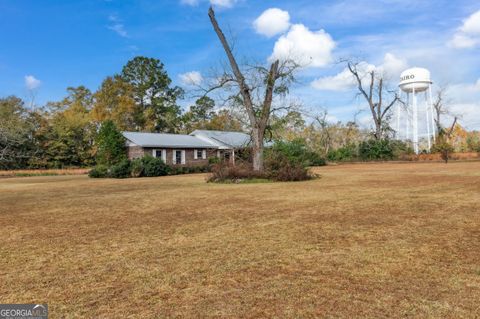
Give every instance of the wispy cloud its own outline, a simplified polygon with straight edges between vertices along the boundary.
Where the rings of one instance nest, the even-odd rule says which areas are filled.
[[[110,15],[109,17],[109,21],[112,23],[107,28],[115,32],[120,36],[123,37],[128,38],[129,36],[123,24],[119,18],[115,15]]]
[[[234,6],[237,1],[238,0],[209,0],[210,4],[213,5],[220,7],[230,8]],[[200,2],[204,2],[201,0],[180,0],[180,3],[186,5],[192,6],[196,6],[200,4]]]
[[[480,9],[474,13],[464,20],[463,24],[457,31],[449,42],[449,46],[459,49],[472,48],[480,44]]]
[[[180,3],[183,4],[193,6],[197,6],[199,4],[199,0],[181,0]]]
[[[196,71],[193,71],[182,74],[180,74],[179,77],[183,85],[190,86],[200,85],[203,81],[203,77],[200,72]]]

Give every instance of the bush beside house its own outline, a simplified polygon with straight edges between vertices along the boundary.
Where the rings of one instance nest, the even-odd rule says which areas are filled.
[[[112,166],[98,165],[89,172],[89,176],[93,178],[127,178],[150,177],[154,177],[192,173],[201,173],[210,171],[208,166],[180,167],[172,167],[165,164],[161,159],[150,156],[146,156],[138,159],[130,160],[125,159]]]
[[[309,170],[309,166],[318,166],[327,165],[324,159],[316,153],[308,150],[305,144],[302,140],[295,140],[291,142],[277,142],[271,147],[265,150],[264,172],[254,171],[250,163],[245,163],[234,166],[221,163],[212,166],[212,173],[207,180],[210,182],[232,182],[237,183],[246,180],[256,180],[261,179],[277,181],[302,181],[311,179],[315,177]]]

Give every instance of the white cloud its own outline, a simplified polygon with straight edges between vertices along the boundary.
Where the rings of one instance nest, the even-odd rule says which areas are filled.
[[[25,81],[25,85],[28,90],[32,90],[36,89],[41,85],[41,81],[37,79],[32,75],[28,75],[24,77]]]
[[[373,70],[382,74],[384,78],[394,77],[395,78],[400,75],[401,72],[406,69],[408,65],[406,60],[398,58],[392,53],[386,53],[383,60],[383,64],[376,66],[363,61],[357,65],[357,69],[360,75],[364,76],[369,72]],[[347,67],[339,73],[333,76],[327,76],[314,80],[311,84],[312,87],[319,90],[336,91],[346,91],[354,88],[357,84],[355,79]]]
[[[464,20],[463,25],[457,30],[452,39],[448,42],[448,46],[459,49],[472,48],[480,44],[480,10],[471,15],[466,19]]]
[[[449,109],[450,113],[460,117],[459,123],[468,129],[480,129],[480,78],[477,81],[468,83],[459,83],[448,86],[446,91],[445,102],[447,108]],[[444,125],[449,125],[452,119],[448,116],[444,116]]]
[[[328,76],[324,77],[314,80],[311,84],[312,87],[319,90],[338,91],[345,91],[351,89],[355,84],[354,78],[350,72],[347,68],[346,68],[339,73],[333,76]]]
[[[200,72],[196,71],[193,71],[189,72],[182,74],[179,75],[181,81],[183,85],[190,86],[200,85],[203,82],[203,78]]]
[[[210,2],[212,5],[216,5],[220,7],[227,7],[227,8],[231,7],[235,4],[236,0],[210,0]]]
[[[109,19],[112,23],[112,24],[108,26],[108,30],[109,29],[117,33],[119,36],[124,37],[128,37],[128,34],[124,26],[121,22],[119,18],[115,15],[111,15],[110,14]]]
[[[468,34],[475,34],[480,35],[480,10],[470,16],[465,20],[463,25],[460,29],[460,31],[461,31]]]
[[[469,130],[475,129],[478,130],[480,129],[480,103],[460,103],[458,104],[453,104],[450,108],[450,112],[456,116],[460,116],[459,123],[464,127]],[[444,121],[441,122],[446,122],[445,117],[448,119],[449,123],[443,123],[448,126],[451,121],[451,116],[445,116],[444,117]]]
[[[456,33],[453,37],[448,43],[449,46],[455,48],[460,49],[471,48],[475,46],[479,41],[472,37],[468,35],[461,33]]]
[[[290,16],[288,12],[277,8],[271,8],[266,10],[255,20],[253,24],[255,29],[257,33],[270,37],[287,31],[290,25]]]
[[[210,4],[213,5],[220,7],[224,7],[228,8],[233,7],[237,0],[209,0]],[[197,6],[200,2],[204,2],[201,0],[180,0],[180,3],[184,5],[195,6]]]
[[[181,4],[189,5],[191,6],[195,6],[199,4],[199,0],[181,0]]]
[[[323,30],[315,31],[311,31],[302,24],[294,24],[290,29],[287,34],[283,35],[276,41],[273,52],[269,59],[271,61],[278,59],[283,60],[292,59],[306,67],[324,67],[332,61],[332,51],[336,45],[331,36]]]
[[[399,58],[394,55],[395,54],[390,53],[386,53],[384,57],[384,59],[383,64],[379,67],[383,73],[384,77],[395,77],[395,78],[399,77],[401,72],[407,69],[408,65],[407,61],[404,59]]]

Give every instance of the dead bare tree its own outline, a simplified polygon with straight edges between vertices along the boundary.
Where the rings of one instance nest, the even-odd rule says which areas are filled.
[[[325,157],[328,153],[330,149],[332,137],[331,136],[330,127],[331,127],[327,120],[328,116],[328,110],[326,109],[321,109],[321,111],[317,114],[312,115],[308,116],[311,117],[318,126],[319,136],[321,147],[323,150],[323,154]]]
[[[391,95],[392,92],[388,91],[385,86],[383,75],[374,69],[370,70],[365,70],[365,75],[358,67],[360,63],[355,63],[348,60],[347,65],[349,70],[354,77],[358,88],[359,93],[358,94],[364,97],[369,106],[375,127],[374,135],[375,139],[382,139],[389,130],[388,119],[389,112],[395,104],[400,101],[398,94],[394,93],[393,97],[390,101],[386,102],[384,100],[387,94]]]
[[[211,6],[208,13],[213,28],[219,39],[227,56],[231,72],[224,70],[224,74],[218,78],[216,85],[207,90],[207,93],[217,89],[225,88],[227,85],[231,90],[232,86],[238,92],[231,97],[235,102],[241,104],[248,117],[249,124],[251,128],[253,163],[253,169],[256,171],[263,171],[264,136],[271,114],[280,110],[271,106],[276,95],[285,95],[288,91],[288,85],[294,80],[293,73],[300,66],[292,61],[282,61],[276,60],[267,68],[259,65],[251,66],[241,69],[225,36],[216,19],[214,10]]]
[[[441,119],[443,115],[452,115],[448,108],[447,104],[448,104],[446,93],[447,93],[447,87],[441,87],[436,93],[435,99],[433,102],[433,106],[435,114],[435,116],[434,120],[437,128],[437,132],[440,132],[442,129]],[[456,118],[456,116],[453,117]]]

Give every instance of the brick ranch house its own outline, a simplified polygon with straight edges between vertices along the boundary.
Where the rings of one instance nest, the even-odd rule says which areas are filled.
[[[177,134],[155,133],[127,132],[122,133],[126,140],[128,155],[129,159],[140,158],[144,156],[149,155],[160,158],[168,165],[191,166],[202,166],[208,164],[208,159],[212,157],[216,157],[226,161],[235,162],[235,152],[247,148],[251,140],[248,134],[240,132],[233,132],[202,130],[196,130],[189,135]]]

